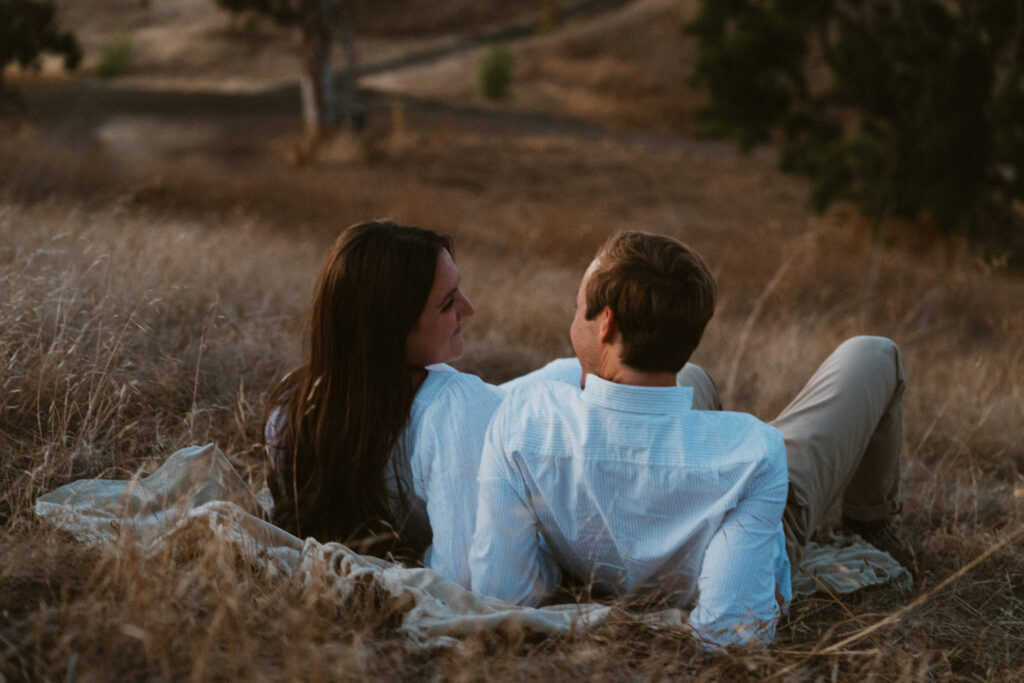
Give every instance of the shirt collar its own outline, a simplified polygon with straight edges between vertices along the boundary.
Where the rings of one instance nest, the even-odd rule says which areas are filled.
[[[620,384],[608,381],[592,374],[587,374],[585,386],[581,395],[582,400],[595,406],[626,412],[660,414],[667,414],[692,409],[693,388],[676,386],[666,387],[652,387]]]

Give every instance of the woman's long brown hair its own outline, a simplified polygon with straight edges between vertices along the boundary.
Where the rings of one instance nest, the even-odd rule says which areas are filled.
[[[270,420],[277,409],[275,446],[284,452],[277,475],[268,478],[275,503],[272,514],[275,523],[297,535],[346,542],[368,553],[406,546],[410,539],[403,539],[404,519],[393,511],[408,509],[408,499],[399,481],[398,506],[387,486],[389,459],[399,445],[422,374],[406,363],[406,340],[424,308],[433,283],[440,249],[452,250],[448,238],[424,229],[378,220],[350,226],[337,239],[317,281],[308,324],[308,355],[305,363],[288,374],[269,395],[266,416]]]

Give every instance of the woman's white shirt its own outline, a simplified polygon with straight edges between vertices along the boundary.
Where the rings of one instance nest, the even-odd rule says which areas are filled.
[[[408,425],[403,435],[402,452],[407,454],[414,496],[425,504],[427,521],[432,532],[432,544],[425,554],[424,564],[442,576],[467,588],[470,584],[468,556],[476,521],[477,477],[484,438],[490,419],[506,394],[502,389],[484,382],[477,376],[460,372],[446,365],[428,366],[429,372],[414,400]]]
[[[427,376],[414,398],[409,420],[401,438],[401,446],[392,456],[386,483],[396,501],[398,490],[397,478],[401,479],[412,510],[392,509],[396,518],[403,519],[408,515],[407,530],[431,530],[433,540],[424,557],[424,564],[442,576],[468,589],[470,585],[468,555],[475,527],[478,484],[477,479],[484,439],[490,420],[508,390],[537,378],[579,384],[581,369],[575,357],[553,361],[543,368],[498,386],[488,384],[475,375],[459,372],[447,364],[429,365]],[[265,429],[268,456],[274,466],[284,453],[275,447],[280,411],[275,409],[269,417]],[[394,460],[394,455],[405,453],[407,463]]]

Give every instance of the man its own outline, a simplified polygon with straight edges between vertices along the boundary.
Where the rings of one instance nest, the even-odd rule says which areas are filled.
[[[778,616],[791,599],[790,564],[833,502],[842,494],[847,518],[859,520],[865,533],[887,529],[883,520],[897,510],[902,368],[896,347],[887,339],[860,337],[846,342],[826,362],[772,426],[744,414],[697,409],[715,406],[693,404],[693,388],[677,385],[677,373],[694,351],[714,310],[716,286],[703,260],[683,244],[667,237],[632,232],[614,236],[600,250],[581,281],[570,338],[584,373],[580,388],[548,382],[510,393],[493,417],[484,445],[476,528],[470,559],[473,590],[522,604],[538,605],[560,585],[562,570],[597,590],[622,595],[656,594],[675,606],[690,608],[690,626],[711,646],[771,640]]]

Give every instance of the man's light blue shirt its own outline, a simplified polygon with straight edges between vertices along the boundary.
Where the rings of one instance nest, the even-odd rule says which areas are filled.
[[[521,604],[537,605],[559,587],[562,569],[598,590],[616,594],[658,594],[675,606],[691,609],[689,622],[698,635],[713,645],[771,640],[779,614],[776,587],[786,603],[791,599],[790,574],[781,519],[787,496],[788,478],[784,439],[779,431],[744,413],[693,410],[691,387],[645,387],[616,384],[588,374],[584,391],[564,383],[542,382],[511,391],[493,417],[485,441],[479,477],[480,492],[470,563],[472,590]]]

